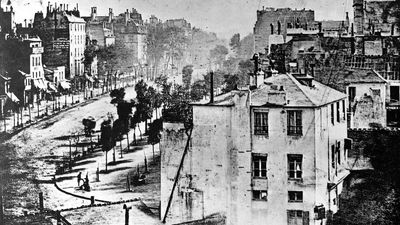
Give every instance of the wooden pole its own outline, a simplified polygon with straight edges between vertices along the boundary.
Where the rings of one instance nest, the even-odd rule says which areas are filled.
[[[120,152],[121,156],[119,157],[123,158],[123,154],[122,150],[123,152],[122,143],[122,138],[120,141]]]
[[[128,153],[130,150],[130,146],[129,137],[129,133],[127,133],[127,147]]]

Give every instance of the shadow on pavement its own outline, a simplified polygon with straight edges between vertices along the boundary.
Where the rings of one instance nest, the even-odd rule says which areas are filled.
[[[119,167],[121,168],[116,168],[108,169],[107,171],[103,170],[100,171],[100,174],[107,174],[117,171],[125,170],[133,168],[131,167]]]

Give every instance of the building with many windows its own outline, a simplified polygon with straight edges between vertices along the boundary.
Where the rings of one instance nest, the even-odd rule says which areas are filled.
[[[86,22],[80,17],[80,13],[78,9],[78,4],[73,10],[69,10],[67,4],[61,4],[58,8],[56,4],[54,7],[49,3],[47,7],[47,12],[45,18],[42,12],[36,13],[34,18],[33,29],[43,41],[43,45],[45,50],[43,59],[45,65],[54,67],[61,66],[65,66],[66,70],[66,79],[72,79],[76,76],[83,76],[84,72],[84,52],[86,44]]]
[[[176,223],[209,218],[218,214],[223,220],[222,224],[272,224],[276,225],[309,224],[326,224],[327,218],[337,211],[339,206],[339,196],[342,191],[343,180],[349,173],[346,169],[347,158],[350,142],[347,138],[346,113],[347,96],[312,79],[312,77],[299,74],[273,74],[254,90],[240,90],[217,96],[214,101],[193,103],[193,128],[189,139],[181,125],[174,123],[165,123],[161,144],[161,216],[168,223]]]

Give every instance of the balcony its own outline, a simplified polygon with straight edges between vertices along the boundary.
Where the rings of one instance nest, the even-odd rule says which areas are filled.
[[[32,50],[31,54],[43,54],[44,52],[44,48],[42,47],[33,47]]]

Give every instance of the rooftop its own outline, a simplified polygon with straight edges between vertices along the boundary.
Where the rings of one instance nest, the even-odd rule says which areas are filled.
[[[386,83],[386,81],[379,73],[372,69],[353,69],[346,71],[348,72],[343,74],[343,81],[345,84],[354,83]]]
[[[72,23],[85,23],[85,20],[81,18],[77,17],[73,15],[69,15],[67,14],[65,15],[68,21]]]
[[[316,81],[312,81],[312,86],[300,83],[292,74],[276,74],[264,80],[264,83],[251,92],[251,106],[277,105],[276,102],[279,102],[277,95],[284,95],[286,101],[283,105],[286,107],[318,107],[337,101],[341,100],[347,97],[346,95],[336,90]],[[232,106],[235,104],[234,97],[237,94],[243,94],[248,93],[248,90],[234,91],[214,97],[214,103],[210,103],[206,99],[193,104],[196,105],[225,106]],[[311,79],[308,75],[305,79]]]

